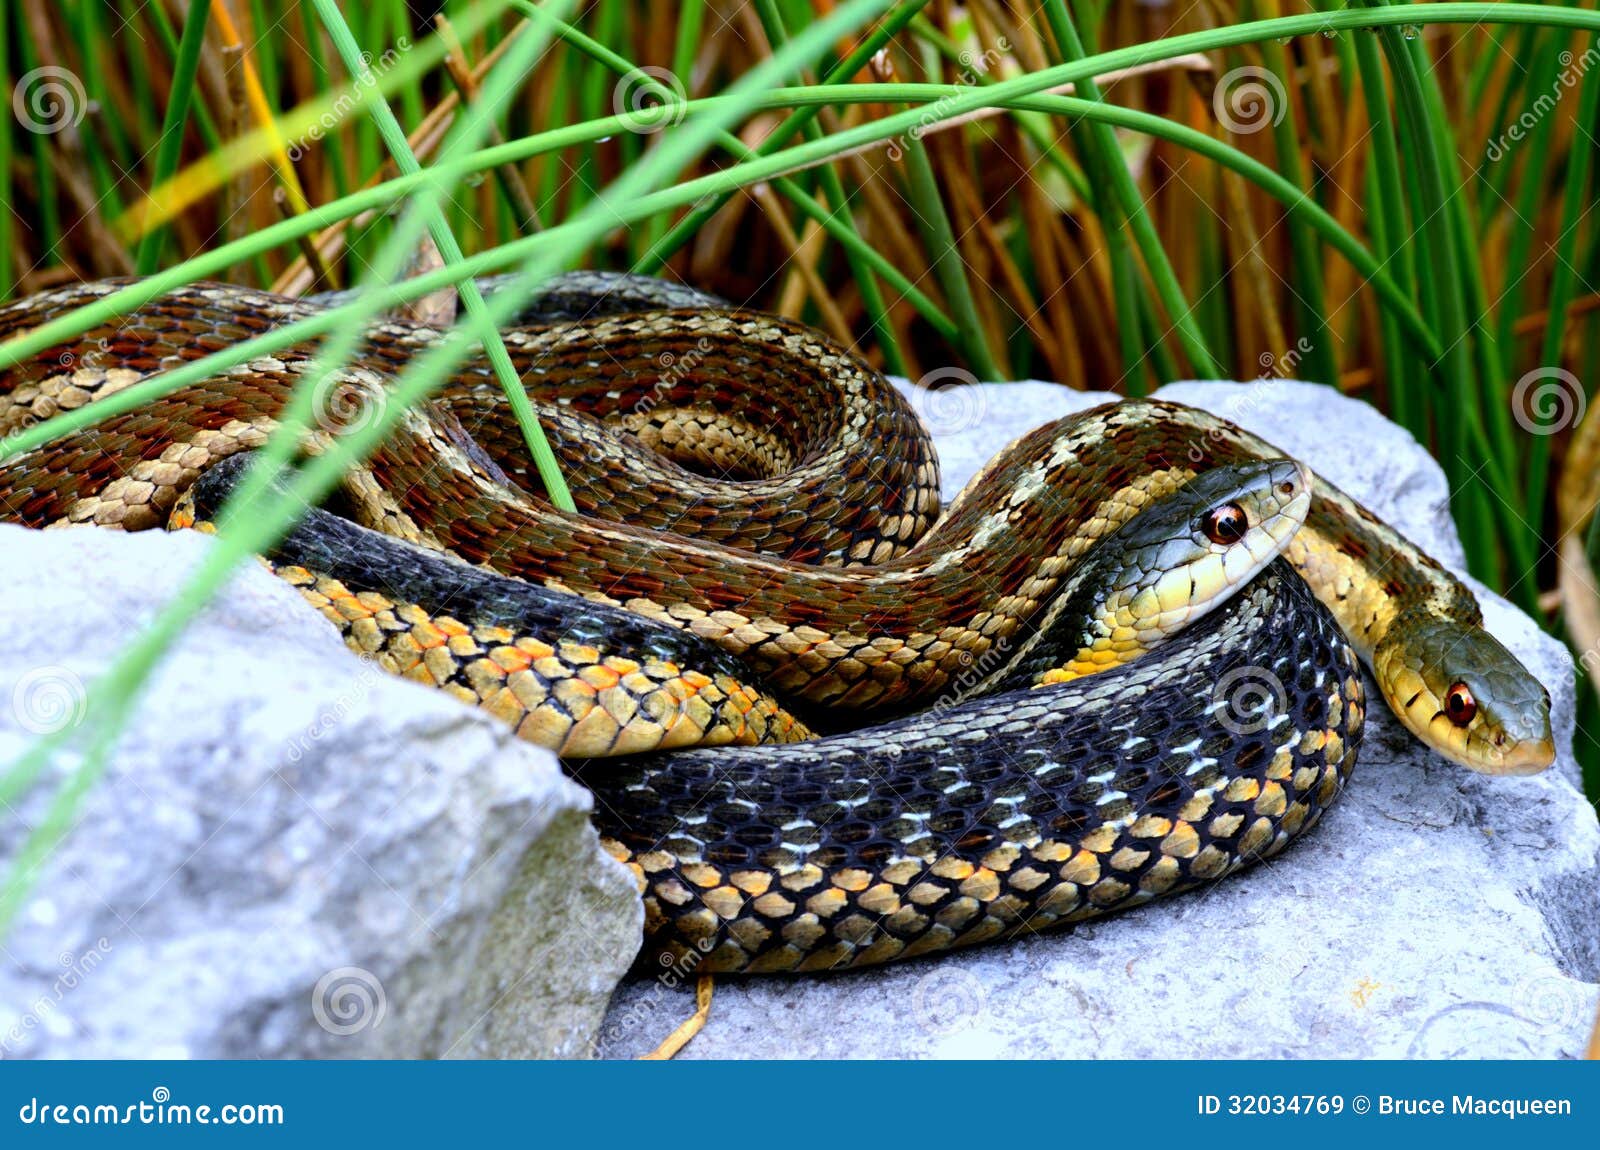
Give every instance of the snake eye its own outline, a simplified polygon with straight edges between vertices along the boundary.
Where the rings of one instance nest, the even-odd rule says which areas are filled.
[[[1208,513],[1204,523],[1205,534],[1212,542],[1221,545],[1229,545],[1237,542],[1244,537],[1249,527],[1248,517],[1242,507],[1235,503],[1229,503],[1213,509]]]
[[[1445,700],[1445,712],[1450,721],[1458,727],[1466,727],[1477,713],[1477,704],[1469,688],[1464,683],[1458,682],[1449,687]]]

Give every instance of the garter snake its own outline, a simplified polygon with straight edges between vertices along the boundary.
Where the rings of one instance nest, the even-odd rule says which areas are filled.
[[[501,399],[481,362],[463,367],[429,406],[402,414],[394,434],[347,482],[333,509],[386,537],[422,576],[404,580],[362,561],[319,519],[307,550],[271,558],[347,636],[390,669],[479,703],[570,760],[707,742],[743,746],[575,765],[597,793],[606,843],[635,868],[665,943],[721,969],[793,969],[878,961],[1113,909],[1213,877],[1280,847],[1316,819],[1353,761],[1363,705],[1348,640],[1404,723],[1445,756],[1479,771],[1526,774],[1552,760],[1547,694],[1481,624],[1471,592],[1402,537],[1321,480],[1285,553],[1321,600],[1278,563],[1205,618],[1146,655],[1137,620],[1182,608],[1201,580],[1173,578],[1125,595],[1087,583],[1103,544],[1123,555],[1198,475],[1261,464],[1281,454],[1224,421],[1181,405],[1135,401],[1094,409],[1027,434],[993,461],[941,517],[936,458],[912,411],[876,373],[804,326],[758,313],[690,307],[515,327],[504,339],[573,487],[580,514],[564,515],[523,490],[526,472]],[[266,356],[0,464],[0,516],[39,527],[88,522],[134,530],[162,524],[216,463],[262,444],[315,351],[304,346]],[[224,285],[191,285],[0,375],[0,435],[297,317],[318,306]],[[438,333],[393,319],[372,326],[361,354],[325,386],[310,452],[384,404],[389,378]],[[1283,698],[1261,731],[1228,720],[1213,688],[1236,673],[1262,674]],[[54,291],[0,308],[2,338],[119,287],[110,281]],[[779,747],[812,731],[885,716],[887,725]],[[1133,617],[1086,630],[1082,610],[1135,610]]]

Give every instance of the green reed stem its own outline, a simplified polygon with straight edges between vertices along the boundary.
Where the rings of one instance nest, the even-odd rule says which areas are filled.
[[[1230,167],[1281,200],[1289,212],[1301,212],[1369,281],[1429,363],[1440,358],[1440,342],[1412,305],[1380,268],[1375,258],[1322,208],[1270,168],[1205,134],[1143,112],[1058,96],[1021,97],[1017,105],[1055,113],[1102,117],[1111,123],[1161,136]],[[133,385],[94,404],[62,414],[0,442],[0,458],[33,449],[60,435],[82,428],[253,357],[307,340],[350,323],[347,305],[300,320],[236,346]],[[112,293],[0,345],[0,367],[14,363],[211,272],[213,260],[225,266],[242,240]],[[457,278],[502,269],[538,249],[533,235],[466,259],[459,268],[438,268],[398,284],[375,284],[370,293],[390,307],[454,283]],[[748,183],[769,178],[812,145],[804,145],[647,196],[641,201],[654,212],[688,204],[735,178]],[[454,179],[464,171],[487,167],[518,154],[520,142],[445,161],[429,170]],[[414,192],[420,185],[419,177],[401,177],[340,202],[351,213],[386,201],[385,188],[394,199]],[[335,204],[265,229],[253,239],[282,242],[302,228],[324,227],[338,217],[320,218],[320,213],[341,205]],[[601,135],[621,130],[621,118],[614,117],[592,130]],[[785,101],[802,96],[804,89],[774,95]]]
[[[185,126],[188,120],[209,11],[209,3],[193,0],[187,14],[172,77],[151,186],[158,186],[169,180],[178,169]],[[165,225],[149,230],[141,240],[136,263],[138,275],[149,275],[160,263],[162,245],[168,230]]]
[[[899,5],[850,52],[843,61],[825,73],[817,87],[825,88],[847,85],[860,69],[924,8],[930,0],[908,0]],[[660,269],[728,200],[730,190],[696,206],[635,264],[633,270],[642,274],[650,274]],[[760,156],[775,154],[820,113],[824,104],[820,103],[797,109],[784,119],[756,149]]]
[[[1379,46],[1375,36],[1357,36],[1354,48],[1370,130],[1371,157],[1367,173],[1376,193],[1369,201],[1374,253],[1392,273],[1397,288],[1409,298],[1415,281],[1411,260],[1412,248],[1406,241],[1409,225],[1400,181],[1401,165]],[[1425,444],[1428,438],[1425,410],[1413,410],[1412,399],[1416,391],[1408,384],[1412,359],[1397,336],[1393,315],[1386,309],[1379,314],[1383,332],[1383,349],[1391,409],[1394,419]]]
[[[1440,342],[1413,305],[1382,270],[1375,258],[1321,206],[1270,168],[1206,134],[1148,113],[1061,96],[1017,97],[1015,106],[1057,114],[1104,118],[1107,122],[1165,138],[1225,165],[1278,198],[1289,212],[1300,212],[1372,284],[1381,302],[1395,314],[1404,332],[1428,363],[1440,359]],[[0,459],[31,450],[61,435],[83,428],[254,357],[313,338],[351,323],[347,305],[299,320],[241,344],[132,385],[93,404],[57,415],[0,443]],[[228,245],[123,288],[0,345],[0,369],[210,273],[211,262],[232,259]],[[562,233],[565,224],[467,258],[456,268],[438,268],[396,284],[375,284],[367,293],[392,307],[454,283],[458,278],[500,270],[539,250],[541,237]],[[646,214],[688,205],[736,180],[745,183],[768,179],[814,147],[807,144],[645,196],[617,213],[624,222],[633,222],[642,206]],[[264,230],[252,239],[282,242],[303,228],[328,226],[338,215],[323,220],[319,214],[341,206],[352,213],[414,192],[420,185],[419,177],[402,177]],[[466,156],[443,160],[428,171],[454,179],[467,170],[479,170],[525,153],[526,140]],[[623,130],[623,117],[613,117],[589,129],[598,136]],[[772,94],[779,104],[804,97],[808,90],[792,89]],[[728,105],[719,97],[686,106]],[[886,137],[893,137],[896,125],[880,124]],[[906,94],[927,97],[925,90]]]
[[[1578,248],[1583,222],[1594,206],[1589,186],[1594,165],[1594,151],[1589,142],[1600,123],[1600,82],[1590,69],[1583,78],[1573,146],[1570,151],[1563,194],[1563,205],[1547,302],[1547,321],[1538,364],[1548,370],[1561,368],[1568,323],[1568,312],[1576,293],[1577,269],[1582,261]],[[1528,485],[1524,506],[1536,509],[1543,508],[1548,484],[1549,435],[1532,435],[1527,469]],[[1600,36],[1590,41],[1592,49],[1600,52]]]
[[[1137,213],[1144,213],[1143,199],[1133,181],[1113,128],[1103,121],[1090,121],[1074,133],[1096,189],[1110,187],[1110,194],[1097,196],[1100,224],[1106,243],[1124,372],[1123,380],[1129,394],[1137,397],[1143,393],[1144,365],[1148,357],[1141,334],[1140,288],[1128,238],[1130,202]],[[1060,57],[1067,62],[1080,62],[1088,57],[1081,36],[1063,0],[1047,0],[1043,9]],[[1090,102],[1103,103],[1103,93],[1091,77],[1079,82],[1074,92]],[[1155,256],[1171,270],[1158,239]],[[1210,356],[1202,334],[1197,339]],[[1128,195],[1129,186],[1134,189],[1131,201]]]
[[[492,371],[505,394],[549,499],[559,510],[574,511],[575,506],[556,459],[497,328],[489,324],[485,301],[475,282],[463,278],[456,287],[468,315],[482,339],[486,357]],[[358,46],[334,0],[311,0],[353,80],[371,75]],[[372,99],[372,115],[399,172],[416,176],[422,169],[385,97],[375,89]],[[427,208],[428,229],[446,267],[458,266],[465,256],[438,205]],[[491,115],[476,104],[470,113],[482,117],[486,131]]]
[[[842,245],[855,267],[856,262],[882,277],[938,331],[953,341],[960,331],[956,323],[881,254],[860,236],[849,216],[841,184],[837,210],[830,209],[791,179],[775,176],[771,185]],[[569,23],[554,21],[543,9],[518,0],[512,2],[531,19],[547,22],[557,36],[617,73],[634,78],[667,108],[677,97],[665,85]],[[729,131],[716,132],[717,145],[742,161],[752,158],[758,153]],[[885,349],[886,367],[892,372],[904,374],[897,343],[890,342],[894,350]],[[865,285],[871,280],[857,280]]]
[[[928,252],[934,276],[938,281],[957,328],[956,342],[966,360],[982,380],[997,380],[1001,376],[989,350],[983,326],[967,279],[966,268],[950,223],[926,147],[921,138],[908,136],[903,145],[907,176],[906,189],[916,227]]]
[[[1321,253],[1313,235],[1302,220],[1290,219],[1286,223],[1289,234],[1292,265],[1291,294],[1300,332],[1309,342],[1310,351],[1304,362],[1306,377],[1336,385],[1338,373],[1332,331],[1328,324]],[[1271,128],[1279,171],[1295,186],[1306,186],[1305,169],[1300,151],[1299,133],[1294,114],[1294,101],[1287,96],[1295,79],[1285,46],[1277,41],[1267,41],[1260,46],[1267,68],[1279,79],[1286,96],[1282,116],[1273,116]]]
[[[482,338],[471,318],[451,329],[400,373],[377,417],[341,436],[337,444],[305,465],[286,494],[263,501],[273,471],[259,458],[219,518],[219,534],[180,594],[89,689],[91,714],[98,703],[105,722],[94,724],[84,763],[53,800],[50,810],[9,870],[0,897],[0,932],[10,923],[43,860],[70,824],[71,814],[92,780],[99,777],[133,699],[169,645],[247,555],[270,549],[304,509],[326,497],[350,466],[371,453],[405,413],[445,379]],[[548,241],[526,259],[522,281],[498,293],[486,306],[486,322],[499,326],[520,310],[537,284],[613,226],[618,207],[638,207],[640,192],[656,180],[669,177],[709,143],[713,132],[737,119],[749,105],[738,96],[768,85],[882,8],[882,0],[851,0],[812,25],[730,87],[731,106],[694,119],[615,181],[607,193],[561,228],[528,238]],[[68,739],[50,735],[36,741],[0,781],[0,799],[13,797],[34,780]],[[283,423],[262,453],[270,456],[277,441],[298,439],[295,422],[308,427],[319,371],[297,388]],[[425,173],[428,194],[407,215],[420,221],[430,218],[451,184],[433,171]],[[479,109],[468,121],[482,123],[492,102],[488,83]],[[490,75],[510,75],[516,46]],[[399,228],[387,247],[397,254],[403,250]]]
[[[1498,313],[1497,338],[1505,356],[1502,368],[1506,374],[1514,370],[1516,340],[1513,328],[1522,309],[1522,284],[1529,268],[1529,256],[1539,221],[1539,206],[1545,191],[1544,168],[1549,155],[1550,136],[1557,117],[1546,115],[1540,118],[1520,149],[1527,155],[1508,224],[1508,239],[1504,261],[1508,279],[1497,303]],[[1541,36],[1539,49],[1529,76],[1540,83],[1555,71],[1562,38],[1555,35]]]
[[[845,255],[877,343],[883,352],[885,366],[892,374],[906,374],[906,362],[872,267],[861,255],[859,246],[845,245]],[[859,238],[842,179],[835,165],[827,164],[818,169],[823,192],[841,229]],[[770,43],[775,47],[788,41],[789,34],[775,0],[756,0],[755,7]],[[808,139],[820,139],[823,135],[821,127],[814,119],[803,127]],[[722,133],[735,140],[731,133]]]

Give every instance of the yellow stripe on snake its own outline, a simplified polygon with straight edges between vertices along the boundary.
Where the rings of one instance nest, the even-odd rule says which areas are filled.
[[[1470,591],[1391,528],[1258,438],[1201,411],[1158,401],[1109,404],[1035,430],[1007,448],[940,515],[936,456],[914,413],[883,377],[803,325],[630,280],[569,277],[505,342],[573,488],[579,514],[558,513],[536,494],[506,402],[481,361],[464,366],[429,405],[404,413],[388,442],[264,559],[383,667],[482,706],[562,759],[594,791],[601,838],[638,876],[655,944],[709,971],[826,970],[899,958],[1090,917],[1212,880],[1281,848],[1319,819],[1353,766],[1364,710],[1357,654],[1404,725],[1449,759],[1490,774],[1537,772],[1553,759],[1547,693],[1485,630]],[[315,348],[299,347],[252,361],[0,464],[0,517],[37,526],[208,526],[310,366]],[[0,436],[327,306],[221,285],[191,285],[0,373]],[[314,453],[384,401],[392,374],[439,337],[431,328],[393,319],[372,326],[360,355],[321,389]],[[109,281],[50,292],[0,308],[0,339],[15,335],[119,287]]]

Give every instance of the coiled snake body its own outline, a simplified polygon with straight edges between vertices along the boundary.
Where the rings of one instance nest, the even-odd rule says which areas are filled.
[[[881,961],[1103,913],[1214,878],[1280,848],[1319,817],[1353,762],[1364,705],[1352,645],[1404,722],[1441,752],[1480,771],[1527,772],[1551,761],[1547,695],[1481,626],[1475,601],[1455,579],[1354,503],[1234,426],[1188,407],[1151,402],[1106,406],[1034,431],[999,456],[940,517],[936,458],[912,411],[879,375],[804,326],[754,313],[695,307],[640,313],[626,283],[614,314],[515,328],[504,338],[570,480],[581,514],[562,515],[537,498],[499,393],[481,364],[462,369],[431,406],[402,414],[395,432],[331,505],[337,516],[314,512],[267,559],[383,666],[487,707],[528,738],[558,750],[595,794],[604,841],[641,879],[654,935],[705,971],[818,969]],[[263,443],[315,350],[302,346],[259,359],[0,464],[0,516],[40,527],[92,522],[129,529],[211,520],[248,450]],[[0,436],[322,307],[221,285],[192,285],[0,373]],[[324,386],[310,452],[384,407],[388,379],[438,333],[394,319],[374,326],[358,359]],[[0,307],[3,339],[122,285],[101,282]],[[1188,526],[1202,496],[1242,516],[1240,532],[1208,540]],[[1271,706],[1241,720],[1221,684],[1265,682]],[[582,312],[594,280],[567,280],[559,303]],[[743,745],[621,759],[594,757],[713,744]],[[870,730],[811,734],[887,716]]]

